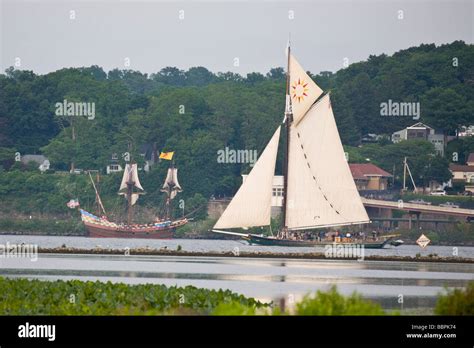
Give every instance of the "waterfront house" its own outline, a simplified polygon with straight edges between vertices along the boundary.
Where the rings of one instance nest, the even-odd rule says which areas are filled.
[[[448,167],[453,175],[452,184],[456,184],[456,183],[465,185],[465,191],[469,192],[474,193],[474,153],[470,153],[468,157],[466,165],[455,164],[451,163]]]
[[[113,153],[111,157],[110,163],[107,165],[106,169],[106,173],[109,174],[123,171],[123,169],[119,162],[117,153]]]
[[[389,173],[375,165],[371,163],[350,163],[349,166],[357,188],[360,191],[372,190],[379,191],[388,190],[388,185],[389,179],[393,177],[393,175]]]
[[[399,131],[393,133],[391,137],[393,143],[397,143],[404,140],[425,140],[430,142],[434,145],[436,153],[441,156],[444,156],[445,147],[447,142],[444,134],[436,132],[435,129],[421,122],[415,124]]]

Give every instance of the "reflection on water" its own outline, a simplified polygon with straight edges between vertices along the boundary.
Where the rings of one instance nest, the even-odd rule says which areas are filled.
[[[9,258],[0,260],[0,275],[11,277],[25,277],[51,280],[56,279],[73,279],[123,282],[131,284],[148,283],[183,286],[190,285],[214,289],[230,289],[235,292],[267,301],[288,298],[298,301],[304,294],[318,290],[326,290],[333,284],[337,285],[340,292],[347,295],[357,290],[365,297],[377,300],[386,308],[400,308],[397,297],[403,293],[405,309],[412,307],[433,307],[436,295],[443,291],[444,287],[461,287],[474,278],[474,264],[367,261],[309,260],[243,258],[233,257],[139,256],[104,255],[61,255],[41,254],[36,262],[32,262],[28,259]]]

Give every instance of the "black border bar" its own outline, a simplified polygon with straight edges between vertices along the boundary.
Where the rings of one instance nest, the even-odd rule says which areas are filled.
[[[223,317],[215,316],[151,316],[147,317],[115,316],[71,316],[67,317],[49,316],[2,316],[0,320],[0,348],[19,346],[98,345],[112,345],[125,344],[133,347],[146,344],[157,345],[206,345],[237,346],[282,344],[289,347],[305,345],[312,346],[323,344],[338,345],[374,345],[383,346],[393,344],[427,345],[472,346],[474,340],[473,317],[419,316],[316,317],[280,316]],[[22,338],[18,336],[20,325],[55,325],[55,341],[50,341],[46,338]],[[435,338],[432,334],[455,334],[456,337]],[[410,338],[406,334],[429,334],[424,337]]]

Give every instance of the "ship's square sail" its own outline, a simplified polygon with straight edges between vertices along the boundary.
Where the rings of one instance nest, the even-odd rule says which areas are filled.
[[[300,121],[311,106],[323,92],[321,88],[311,79],[292,54],[290,54],[289,61],[289,74],[290,72],[289,88],[288,92],[292,101],[293,121],[295,125]]]
[[[228,206],[217,222],[214,228],[236,228],[260,226],[265,226],[270,224],[271,214],[271,208],[272,186],[281,127],[278,127],[262,154],[255,164],[248,176],[237,192]]]
[[[144,190],[140,183],[138,175],[138,170],[136,162],[135,164],[126,164],[124,171],[124,172],[119,190],[120,191],[127,189],[127,183],[129,182],[133,182],[134,186],[139,189],[143,191]]]
[[[301,118],[299,123],[291,126],[289,154],[286,223],[287,227],[292,230],[366,223],[370,222],[356,187],[346,159],[333,114],[329,95],[327,94],[311,107],[309,111]]]
[[[127,182],[133,182],[133,186],[143,191],[144,190],[139,181],[137,163],[134,164],[126,164],[124,172],[118,194],[124,196],[127,200],[127,193],[122,191],[127,189]],[[140,195],[145,193],[143,192],[133,192],[131,195],[131,205],[134,205],[137,201]]]
[[[132,193],[131,196],[131,205],[135,205],[135,204],[137,201],[140,195],[140,194],[144,194],[142,193]],[[119,192],[119,195],[122,195],[126,198],[124,199],[128,199],[127,196],[127,194],[122,192]]]
[[[168,169],[167,176],[161,190],[162,192],[166,192],[170,194],[170,199],[174,199],[176,197],[177,193],[182,191],[182,189],[178,181],[178,177],[177,175],[178,169],[176,168],[172,167]]]

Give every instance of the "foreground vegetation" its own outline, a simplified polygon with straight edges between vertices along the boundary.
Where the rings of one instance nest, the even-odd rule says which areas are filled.
[[[474,281],[471,281],[468,286],[464,289],[454,289],[440,296],[437,303],[435,310],[435,314],[440,315],[474,315]]]
[[[167,287],[163,285],[146,284],[133,286],[119,283],[82,281],[77,280],[53,282],[23,279],[6,279],[0,277],[0,315],[142,315],[181,314],[211,314],[220,303],[237,303],[243,306],[259,309],[267,305],[252,299],[233,293],[229,290],[216,290],[199,289],[193,286],[179,287]]]
[[[180,287],[167,287],[163,285],[128,285],[119,283],[85,282],[77,280],[52,282],[23,279],[7,279],[0,277],[0,315],[183,315],[286,315],[291,313],[283,309],[233,293],[229,290],[214,290],[200,289],[192,286]],[[314,294],[305,296],[295,307],[291,314],[300,315],[373,315],[400,314],[396,311],[385,312],[379,304],[364,299],[357,293],[347,296],[340,295],[334,285],[329,291],[318,291]],[[464,290],[456,289],[440,297],[435,310],[436,315],[474,315],[474,281]]]

